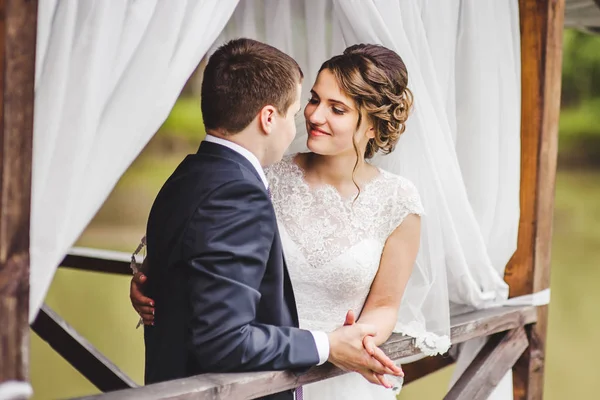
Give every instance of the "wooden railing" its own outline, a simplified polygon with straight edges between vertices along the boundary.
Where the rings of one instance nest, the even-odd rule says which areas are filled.
[[[87,248],[73,248],[62,261],[60,265],[62,267],[72,268],[80,270],[128,275],[132,275],[132,271],[130,268],[131,253],[120,252]],[[139,256],[136,261],[140,261]]]
[[[113,363],[48,306],[44,304],[40,310],[31,328],[59,354],[101,391],[111,391],[126,388],[137,387],[136,383],[123,372]]]
[[[281,391],[336,376],[344,372],[329,364],[311,369],[307,374],[296,376],[289,372],[269,372],[238,374],[209,374],[140,387],[49,307],[44,305],[31,328],[85,377],[106,394],[88,397],[93,398],[119,399],[142,398],[250,399]],[[526,306],[522,307],[500,307],[477,311],[455,316],[451,319],[451,340],[454,346],[476,337],[489,336],[493,338],[477,359],[478,371],[485,367],[499,380],[511,367],[527,346],[527,340],[523,328],[537,321],[537,307]],[[81,270],[130,275],[130,255],[126,253],[82,248],[72,250],[61,263],[61,267]],[[429,357],[402,366],[406,374],[405,385],[455,362],[449,355]],[[421,352],[415,345],[414,339],[395,333],[381,348],[394,361],[417,355]],[[474,378],[470,377],[468,386],[462,377],[454,386],[447,398],[486,398],[478,396],[490,392],[497,381],[488,377],[474,386],[472,382]],[[475,396],[469,392],[473,387],[483,392]],[[505,350],[500,355],[499,351],[511,347],[513,354]],[[470,376],[468,369],[464,376]]]
[[[140,387],[48,307],[44,305],[32,328],[83,375],[106,394],[85,397],[91,399],[131,399],[135,398],[162,399],[167,398],[188,399],[252,399],[340,375],[344,372],[329,364],[311,369],[308,373],[298,376],[288,371],[233,374],[208,374]],[[538,312],[534,306],[517,307],[499,307],[462,314],[451,318],[451,340],[454,346],[477,337],[488,336],[492,338],[471,366],[456,383],[448,394],[447,399],[472,399],[485,398],[492,390],[499,380],[511,367],[527,346],[527,338],[524,327],[537,321]],[[79,248],[73,250],[62,262],[60,266],[82,270],[130,275],[130,255],[126,253]],[[448,355],[429,357],[402,366],[406,374],[405,385],[455,361]],[[391,359],[398,360],[420,355],[420,351],[415,345],[414,339],[394,333],[382,348]]]
[[[535,307],[501,307],[470,313],[453,318],[451,332],[452,342],[456,344],[478,337],[497,334],[481,352],[476,360],[476,370],[467,370],[453,387],[446,399],[482,399],[487,397],[502,377],[509,371],[516,360],[527,347],[527,340],[524,329],[525,325],[536,322],[537,311]],[[150,385],[134,389],[123,390],[84,398],[102,400],[151,399],[167,399],[224,400],[253,399],[340,375],[344,372],[330,364],[319,367],[315,367],[305,374],[298,376],[288,371],[220,374],[207,374]],[[394,333],[382,348],[389,357],[395,360],[417,355],[421,352],[414,346],[414,339]],[[409,378],[412,363],[403,367]],[[493,378],[488,374],[477,375],[477,371],[490,371]]]

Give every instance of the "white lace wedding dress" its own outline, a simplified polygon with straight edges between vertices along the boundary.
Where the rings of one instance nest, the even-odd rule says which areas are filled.
[[[406,216],[412,213],[422,215],[423,211],[419,195],[414,185],[406,179],[382,170],[378,176],[362,188],[358,198],[343,198],[332,185],[312,188],[305,182],[302,171],[293,161],[293,156],[287,156],[280,162],[267,169],[266,173],[277,218],[287,264],[295,294],[301,328],[331,332],[343,324],[347,311],[353,309],[358,316],[362,309],[377,271],[386,239],[402,222]],[[370,383],[357,373],[352,373],[304,386],[304,400],[367,400],[396,399],[394,391]]]

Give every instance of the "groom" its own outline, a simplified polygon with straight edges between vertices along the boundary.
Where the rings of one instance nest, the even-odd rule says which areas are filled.
[[[239,39],[228,43],[217,50],[206,65],[202,87],[202,110],[207,136],[196,154],[187,156],[163,186],[152,207],[147,225],[148,267],[144,293],[156,301],[154,325],[145,327],[146,361],[145,381],[151,383],[204,373],[294,369],[300,370],[329,361],[343,369],[357,371],[374,383],[378,382],[375,374],[399,374],[399,370],[388,358],[374,359],[363,349],[364,336],[377,334],[372,327],[358,324],[345,326],[329,334],[299,329],[297,311],[263,167],[280,160],[296,133],[294,117],[300,110],[302,73],[295,60],[273,47],[248,39]],[[292,399],[290,391],[271,396],[272,399]]]

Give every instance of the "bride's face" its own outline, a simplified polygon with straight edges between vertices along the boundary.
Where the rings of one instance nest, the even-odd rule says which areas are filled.
[[[329,70],[324,69],[319,74],[311,92],[311,96],[305,108],[304,113],[308,133],[307,146],[312,152],[322,155],[334,155],[355,154],[353,143],[354,140],[360,153],[364,154],[368,140],[374,136],[373,131],[367,122],[367,117],[363,115],[361,125],[357,129],[358,111],[354,101],[341,90],[334,75]]]

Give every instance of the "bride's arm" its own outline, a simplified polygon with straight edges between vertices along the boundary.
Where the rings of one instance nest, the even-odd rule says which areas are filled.
[[[378,346],[384,343],[390,336],[396,324],[399,307],[405,288],[412,271],[418,252],[420,241],[420,216],[411,213],[404,220],[393,232],[386,241],[377,274],[372,284],[371,289],[359,318],[357,322],[374,325],[378,333],[374,338],[374,345]]]

